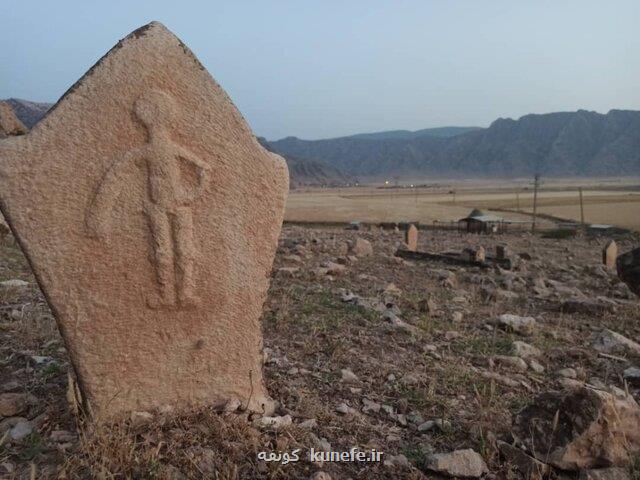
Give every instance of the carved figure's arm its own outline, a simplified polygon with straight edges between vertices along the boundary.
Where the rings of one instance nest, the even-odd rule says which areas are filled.
[[[124,154],[118,158],[113,162],[96,188],[94,196],[87,211],[85,220],[88,233],[90,237],[103,237],[108,230],[113,205],[128,174],[131,173],[136,166],[136,162],[143,157],[143,151],[140,149],[135,149]]]
[[[210,169],[210,165],[200,159],[185,148],[177,145],[177,153],[178,157],[194,165],[198,170],[198,185],[195,193],[191,197],[192,200],[200,196],[205,187],[208,180],[208,173]]]

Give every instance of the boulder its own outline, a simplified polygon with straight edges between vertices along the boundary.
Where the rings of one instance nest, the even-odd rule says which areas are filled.
[[[508,464],[513,466],[522,474],[525,479],[532,480],[540,480],[548,474],[550,469],[548,465],[532,457],[522,450],[507,443],[502,441],[498,441],[497,446],[502,456]]]
[[[518,413],[514,420],[512,433],[517,443],[523,445],[529,453],[539,460],[564,470],[574,470],[613,466],[627,466],[640,451],[640,407],[631,396],[615,396],[606,392],[584,387],[562,392],[549,392],[538,395],[531,404]]]
[[[636,295],[640,296],[640,247],[625,253],[619,256],[616,261],[616,267],[619,278],[626,283],[629,287]]]

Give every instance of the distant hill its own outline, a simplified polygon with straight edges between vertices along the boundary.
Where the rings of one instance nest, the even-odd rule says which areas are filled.
[[[40,120],[53,104],[49,103],[45,103],[33,102],[25,100],[11,98],[6,100],[13,110],[15,114],[22,122],[26,127],[30,129]]]
[[[346,173],[334,167],[329,166],[319,161],[309,160],[284,154],[283,157],[286,160],[290,176],[290,183],[293,188],[301,186],[339,186],[356,183],[358,181],[356,177]],[[274,151],[263,137],[257,139],[268,151]]]
[[[385,131],[373,133],[365,133],[353,135],[346,138],[366,139],[375,140],[382,140],[397,139],[404,140],[413,139],[424,136],[443,137],[450,137],[481,129],[480,127],[440,127],[436,128],[431,128],[414,131],[400,130]]]
[[[322,140],[306,140],[290,137],[268,143],[274,150],[283,154],[318,160],[349,173],[360,176],[407,175],[423,174],[439,176],[486,177],[512,177],[540,173],[544,175],[588,176],[640,174],[640,111],[612,110],[606,114],[581,110],[576,112],[564,112],[526,115],[517,120],[498,119],[485,129],[476,129],[453,136],[422,135],[405,138],[400,134],[379,138],[353,136]]]

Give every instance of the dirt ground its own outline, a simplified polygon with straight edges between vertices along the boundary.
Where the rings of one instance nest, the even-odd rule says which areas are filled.
[[[277,415],[291,418],[291,425],[278,428],[262,426],[259,419],[242,412],[220,413],[209,410],[158,414],[96,429],[77,419],[67,403],[68,356],[49,310],[21,252],[10,237],[0,245],[0,280],[23,279],[29,285],[0,288],[0,391],[29,393],[28,406],[17,415],[30,425],[31,433],[16,441],[8,433],[18,420],[0,420],[0,478],[220,478],[309,478],[322,470],[335,479],[437,478],[423,466],[427,455],[470,447],[481,455],[490,467],[490,478],[519,478],[517,470],[498,455],[496,440],[509,440],[512,419],[538,392],[566,388],[567,378],[557,373],[562,369],[575,369],[573,381],[628,389],[640,400],[640,392],[622,382],[623,369],[640,365],[640,357],[629,355],[603,356],[590,345],[594,336],[606,327],[640,342],[640,302],[600,261],[605,238],[546,239],[526,233],[497,236],[483,236],[421,230],[418,250],[442,252],[481,246],[492,253],[497,245],[507,244],[518,264],[512,270],[448,265],[433,261],[406,261],[393,255],[404,239],[400,232],[284,227],[263,319],[267,388],[279,405]],[[353,447],[384,452],[381,463],[310,462],[304,455],[311,449],[349,450]],[[537,327],[527,335],[504,330],[494,323],[504,313],[535,317]],[[538,368],[505,362],[504,357],[513,357],[515,341],[523,341],[539,349]],[[360,237],[371,242],[374,254],[360,257],[347,256],[347,241]],[[289,452],[301,448],[299,462],[266,462],[258,457],[258,452]],[[565,301],[576,298],[594,301],[601,307],[570,314],[561,312]],[[640,237],[631,235],[617,240],[622,253],[639,244]],[[553,473],[566,479],[574,474]]]
[[[397,187],[385,185],[327,189],[317,188],[303,188],[291,192],[287,201],[286,219],[290,221],[339,222],[361,221],[366,222],[396,222],[409,221],[430,224],[435,221],[445,222],[456,221],[467,216],[472,209],[478,208],[490,210],[497,209],[494,213],[508,220],[530,222],[533,209],[533,189],[530,182],[506,180],[502,182],[475,181],[461,182],[434,182],[427,184],[402,184]],[[558,181],[546,180],[538,196],[538,212],[561,219],[581,221],[579,187],[583,187],[584,218],[586,223],[610,224],[640,232],[640,187],[637,180],[632,179],[608,180]]]

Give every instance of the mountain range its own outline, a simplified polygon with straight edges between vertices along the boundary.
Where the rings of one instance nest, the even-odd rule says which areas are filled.
[[[488,128],[464,129],[457,134],[435,135],[430,129],[413,132],[396,131],[319,140],[301,140],[293,136],[269,142],[270,148],[281,154],[313,159],[360,177],[406,176],[419,175],[468,177],[511,177],[536,174],[571,176],[612,176],[640,174],[640,111],[612,110],[605,114],[590,111],[580,110],[576,112],[563,112],[525,115],[519,119],[497,119]]]
[[[533,174],[571,176],[615,176],[640,174],[640,111],[624,110],[612,110],[605,114],[583,110],[575,111],[525,115],[517,120],[499,118],[487,128],[471,127],[442,127],[414,131],[398,130],[359,134],[322,140],[303,140],[292,136],[275,141],[259,139],[266,148],[282,155],[287,161],[291,174],[291,185],[342,185],[356,182],[360,179],[419,175],[439,177],[447,176],[472,178],[529,176]],[[21,121],[30,129],[45,113],[52,104],[10,99],[7,101]]]

